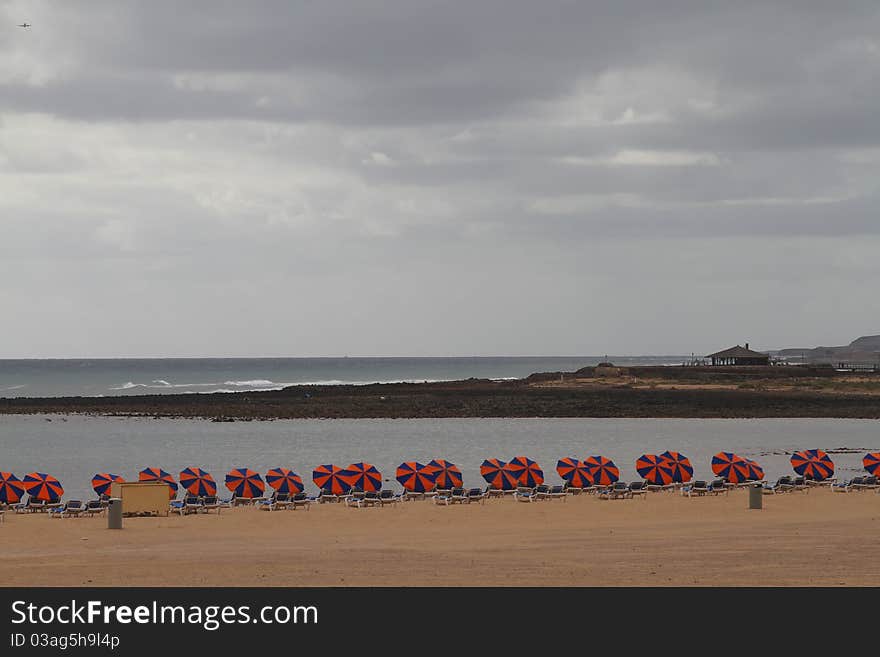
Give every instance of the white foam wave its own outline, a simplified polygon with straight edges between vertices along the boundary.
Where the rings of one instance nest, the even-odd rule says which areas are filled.
[[[260,379],[253,380],[233,381],[225,381],[222,385],[241,387],[256,387],[269,386],[284,385],[282,384],[278,384],[270,380]]]

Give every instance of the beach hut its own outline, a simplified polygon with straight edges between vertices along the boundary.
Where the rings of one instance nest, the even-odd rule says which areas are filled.
[[[749,348],[749,343],[745,343],[744,347],[739,345],[711,354],[707,355],[706,358],[710,358],[713,366],[765,366],[769,365],[769,355],[761,352],[754,351]]]

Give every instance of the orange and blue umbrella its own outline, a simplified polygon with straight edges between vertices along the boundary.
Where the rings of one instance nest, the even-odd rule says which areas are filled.
[[[817,481],[822,481],[832,476],[834,472],[834,463],[824,451],[820,449],[811,449],[797,452],[792,455],[790,459],[794,471],[798,474]]]
[[[265,489],[265,485],[261,476],[257,472],[245,467],[240,467],[232,470],[225,475],[225,485],[232,493],[236,498],[252,499],[257,497],[261,497]]]
[[[126,480],[119,475],[107,473],[99,473],[94,476],[91,481],[92,487],[96,494],[109,496],[113,482],[122,483]]]
[[[519,485],[527,487],[534,487],[543,484],[544,480],[544,474],[538,463],[531,459],[525,456],[516,456],[507,464],[506,469],[512,473],[516,478]]]
[[[657,455],[651,454],[644,454],[637,459],[635,463],[636,470],[641,477],[650,484],[661,486],[665,486],[673,483],[674,479],[673,471],[670,462]]]
[[[217,490],[216,483],[211,474],[198,467],[192,466],[186,468],[180,472],[179,477],[180,485],[184,487],[190,495],[201,496],[215,496]]]
[[[266,481],[276,492],[281,493],[297,494],[303,492],[304,488],[304,484],[302,478],[295,472],[287,467],[278,467],[268,470],[266,476]]]
[[[694,470],[692,465],[688,458],[679,452],[667,450],[658,456],[669,462],[673,475],[673,482],[686,483],[692,479]]]
[[[745,459],[747,475],[746,479],[752,481],[764,480],[764,470],[758,463],[751,459]]]
[[[64,490],[59,480],[53,476],[45,473],[33,472],[26,475],[22,481],[25,489],[32,498],[48,502],[53,502],[58,501],[63,494]]]
[[[715,475],[722,478],[731,483],[739,483],[745,481],[749,478],[749,470],[747,461],[743,457],[731,452],[720,452],[713,456],[711,462],[711,468]]]
[[[864,456],[862,461],[865,469],[868,472],[872,475],[880,475],[878,471],[880,468],[880,452],[876,452],[874,453],[869,453]]]
[[[326,489],[335,495],[342,495],[350,491],[352,485],[343,477],[344,469],[331,464],[319,465],[313,472],[312,480],[319,489]]]
[[[516,488],[518,484],[516,477],[510,471],[506,469],[506,463],[500,459],[492,458],[483,461],[480,468],[480,474],[493,488],[501,490],[512,490]]]
[[[407,490],[412,492],[421,493],[433,490],[435,486],[437,474],[433,468],[429,468],[419,462],[414,461],[401,463],[396,470],[396,480]]]
[[[612,460],[600,455],[593,455],[584,460],[584,463],[587,468],[590,477],[594,484],[601,486],[609,486],[619,480],[619,470]]]
[[[566,457],[559,460],[557,464],[556,470],[560,477],[571,486],[577,488],[584,488],[589,487],[592,483],[590,479],[588,470],[584,464],[578,459],[573,457]]]
[[[444,489],[450,489],[463,486],[463,479],[460,469],[454,464],[442,459],[434,459],[428,463],[427,468],[433,470],[436,475],[435,483],[437,488]]]
[[[11,504],[19,503],[25,491],[24,483],[13,474],[9,472],[0,472],[0,503]]]
[[[178,485],[174,480],[173,476],[169,473],[160,468],[149,467],[139,472],[139,481],[144,482],[149,482],[153,481],[165,483],[169,488],[169,498],[174,498],[178,489]]]
[[[374,492],[379,491],[382,487],[382,475],[374,465],[363,462],[349,464],[341,474],[342,478],[353,488],[357,488],[366,492]]]

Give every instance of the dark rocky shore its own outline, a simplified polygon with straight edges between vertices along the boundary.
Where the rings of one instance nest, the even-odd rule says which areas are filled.
[[[747,373],[669,368],[630,368],[627,372],[614,371],[614,376],[637,375],[643,380],[655,376],[683,384],[683,388],[609,383],[595,384],[598,368],[587,368],[576,373],[546,373],[515,381],[468,380],[453,382],[409,384],[381,384],[350,386],[295,386],[271,392],[98,397],[0,399],[0,414],[68,413],[207,418],[219,421],[294,418],[430,418],[453,417],[605,417],[728,418],[795,417],[880,418],[880,395],[830,391],[752,389],[753,384],[742,383],[736,388],[713,389],[711,383],[745,381],[758,375],[757,369]],[[760,378],[793,378],[781,368],[766,368]],[[811,379],[828,375],[821,372],[810,374]]]

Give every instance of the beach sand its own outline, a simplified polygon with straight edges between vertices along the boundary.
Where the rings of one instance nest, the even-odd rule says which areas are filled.
[[[656,493],[630,500],[603,500],[587,495],[526,505],[508,498],[479,504],[444,507],[421,501],[380,508],[353,509],[334,504],[315,505],[309,510],[265,512],[250,508],[224,509],[220,515],[125,519],[123,530],[107,530],[105,517],[61,519],[8,513],[0,528],[0,583],[9,586],[231,586],[611,585],[880,585],[877,539],[880,534],[880,495],[870,491],[840,495],[823,488],[764,497],[764,510],[748,510],[748,493],[742,489],[724,496],[687,499],[677,494]]]

